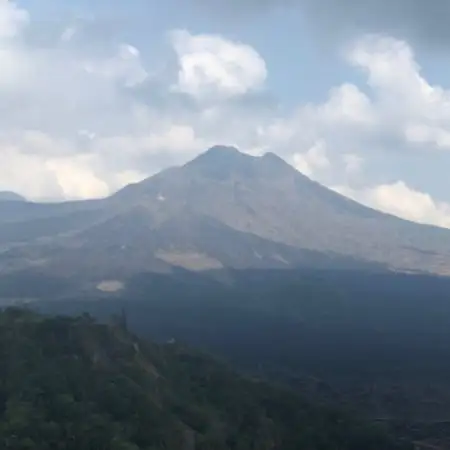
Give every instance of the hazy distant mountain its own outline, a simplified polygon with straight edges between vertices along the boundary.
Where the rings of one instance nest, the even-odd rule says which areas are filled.
[[[193,270],[232,268],[294,268],[300,266],[331,266],[343,267],[367,264],[403,271],[421,271],[448,274],[450,267],[450,232],[439,228],[411,223],[367,208],[324,187],[301,174],[276,155],[270,153],[260,157],[252,157],[230,147],[215,146],[182,167],[168,169],[139,183],[128,186],[109,198],[102,200],[56,204],[0,204],[0,270],[6,272],[30,268],[58,275],[76,274],[88,277],[93,281],[108,279],[120,280],[131,274],[149,271],[168,272],[177,266]]]
[[[9,191],[0,191],[0,201],[26,201],[26,198],[16,193]]]

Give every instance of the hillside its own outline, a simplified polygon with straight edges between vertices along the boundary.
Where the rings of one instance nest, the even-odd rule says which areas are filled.
[[[266,376],[293,380],[304,375],[326,381],[337,391],[346,392],[369,417],[395,417],[401,419],[450,419],[450,295],[450,279],[413,275],[308,270],[295,272],[250,270],[233,273],[235,282],[231,285],[189,274],[141,276],[133,280],[131,288],[116,296],[94,294],[81,296],[75,294],[64,301],[37,302],[34,307],[53,313],[78,314],[85,311],[104,319],[122,308],[126,308],[130,327],[140,335],[163,341],[173,338],[221,355],[233,363]],[[30,281],[25,288],[34,289]],[[31,293],[22,290],[24,296]]]
[[[412,223],[364,207],[310,180],[272,153],[253,158],[233,148],[216,146],[183,166],[168,169],[140,183],[128,186],[109,198],[98,200],[45,204],[17,202],[0,202],[0,276],[50,276],[64,279],[77,277],[79,286],[88,289],[108,285],[118,289],[129,283],[129,277],[142,273],[173,273],[178,268],[201,272],[236,269],[296,269],[303,267],[428,272],[447,275],[450,267],[450,231]]]
[[[288,384],[315,404],[330,404],[347,407],[368,420],[382,419],[385,424],[400,428],[402,433],[440,449],[450,449],[450,278],[443,277],[333,270],[268,271],[259,269],[251,271],[236,270],[232,275],[234,282],[230,284],[206,278],[197,273],[181,272],[166,275],[146,274],[130,280],[130,286],[119,295],[95,293],[80,295],[76,292],[64,301],[36,302],[33,307],[52,314],[79,314],[86,311],[104,320],[121,309],[126,309],[129,328],[143,337],[165,342],[172,339],[223,357],[233,365],[252,374]],[[39,287],[43,296],[50,284],[38,285],[28,278],[24,284],[9,285],[10,292],[30,297]]]
[[[225,449],[342,450],[370,450],[411,449],[411,445],[396,443],[378,428],[366,425],[337,412],[313,406],[296,394],[253,380],[236,375],[225,366],[207,357],[174,344],[158,345],[139,341],[125,330],[123,319],[116,319],[115,325],[100,325],[86,315],[74,318],[49,318],[18,309],[8,309],[0,314],[0,352],[2,360],[0,367],[0,439],[4,449],[118,450],[163,449],[170,450]]]

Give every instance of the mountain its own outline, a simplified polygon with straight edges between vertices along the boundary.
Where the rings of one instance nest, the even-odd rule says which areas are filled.
[[[378,450],[413,449],[412,444],[389,437],[381,428],[368,425],[337,411],[314,406],[296,393],[236,374],[223,364],[175,343],[160,345],[141,341],[126,331],[126,317],[118,317],[109,325],[97,323],[88,315],[71,318],[42,316],[20,309],[8,309],[0,313],[0,352],[2,360],[0,367],[0,437],[3,449],[75,450],[86,449],[137,450],[141,449],[192,450],[303,449]]]
[[[256,158],[231,147],[215,146],[181,167],[170,168],[139,183],[128,186],[106,199],[52,204],[0,202],[0,274],[31,272],[59,277],[75,276],[86,281],[87,285],[114,290],[126,283],[128,277],[144,272],[170,273],[179,268],[195,271],[215,271],[231,269],[291,269],[300,267],[337,268],[362,268],[411,272],[426,272],[447,275],[450,269],[450,231],[439,228],[412,223],[365,207],[326,188],[304,176],[272,152]]]
[[[26,201],[26,198],[16,193],[9,191],[0,191],[0,201]]]

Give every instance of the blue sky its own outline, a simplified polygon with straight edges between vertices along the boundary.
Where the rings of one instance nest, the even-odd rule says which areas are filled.
[[[312,36],[301,14],[292,9],[280,8],[270,12],[241,17],[224,18],[187,1],[169,0],[162,2],[155,0],[132,0],[122,5],[111,7],[111,2],[104,0],[73,0],[69,2],[58,2],[54,0],[23,0],[17,3],[28,9],[36,20],[53,22],[60,26],[66,25],[72,21],[77,22],[77,17],[92,17],[98,24],[98,33],[102,34],[102,28],[110,29],[104,34],[113,34],[113,39],[120,41],[127,41],[138,47],[144,56],[152,63],[152,59],[163,58],[167,52],[167,31],[175,29],[187,29],[193,33],[219,34],[227,38],[240,41],[254,47],[265,60],[269,68],[268,86],[287,107],[297,106],[298,101],[324,100],[331,86],[350,79],[357,80],[359,76],[348,69],[337,54],[335,46],[327,42],[319,42],[317,36]]]
[[[450,192],[447,173],[450,162],[450,91],[448,55],[450,36],[446,25],[450,10],[445,2],[438,0],[431,6],[422,0],[399,0],[394,6],[386,1],[321,0],[292,0],[286,8],[281,1],[257,2],[253,0],[203,0],[181,1],[131,0],[119,3],[102,0],[17,0],[0,7],[0,64],[8,69],[0,78],[5,118],[0,134],[0,149],[11,164],[0,172],[0,189],[15,190],[34,199],[86,198],[105,195],[132,181],[139,180],[167,166],[182,163],[214,143],[233,144],[250,153],[277,152],[306,175],[362,203],[416,221],[450,227]]]

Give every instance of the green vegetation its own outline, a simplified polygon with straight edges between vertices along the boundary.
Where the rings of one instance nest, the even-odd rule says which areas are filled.
[[[102,320],[126,307],[129,329],[141,337],[163,342],[173,338],[195,348],[200,348],[224,358],[234,366],[261,376],[297,387],[314,401],[330,400],[353,407],[370,419],[390,418],[404,422],[442,421],[450,418],[450,278],[338,271],[300,271],[245,271],[232,273],[234,283],[220,284],[199,275],[167,276],[145,275],[128,281],[126,291],[116,296],[88,295],[75,295],[67,300],[35,303],[34,307],[49,313],[76,315],[86,310]]]
[[[294,393],[257,381],[238,376],[224,365],[176,344],[159,345],[141,342],[127,332],[125,322],[117,319],[110,325],[97,324],[88,314],[74,318],[41,316],[25,310],[10,308],[0,314],[0,445],[3,450],[57,450],[155,450],[159,449],[176,450],[277,449],[290,450],[371,450],[410,449],[411,445],[396,443],[380,429],[358,422],[332,410],[315,407]]]

